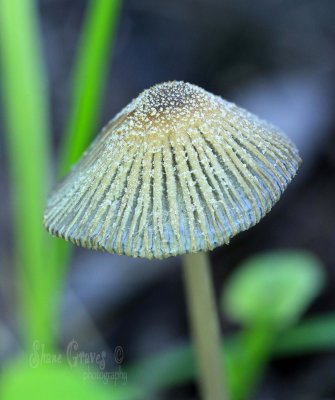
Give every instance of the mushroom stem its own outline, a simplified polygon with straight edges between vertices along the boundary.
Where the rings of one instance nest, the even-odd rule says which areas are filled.
[[[221,359],[220,342],[220,331],[210,270],[210,260],[206,252],[184,254],[182,258],[191,327],[195,346],[195,352],[198,365],[198,376],[201,394],[203,399],[208,400],[225,400],[229,399],[225,391],[223,364]]]

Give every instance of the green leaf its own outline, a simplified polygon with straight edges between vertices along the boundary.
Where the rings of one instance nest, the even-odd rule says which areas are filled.
[[[299,325],[293,327],[278,340],[274,349],[275,356],[283,356],[308,353],[335,349],[335,313],[325,315],[313,317],[301,322]]]
[[[185,345],[179,345],[161,353],[146,358],[135,363],[127,369],[128,377],[131,382],[135,382],[144,387],[150,391],[158,390],[184,383],[193,379],[195,375],[195,369],[194,356],[192,348],[189,344]]]
[[[253,389],[263,371],[264,362],[267,358],[269,345],[269,337],[265,331],[259,335],[259,332],[249,332],[238,335],[232,339],[225,340],[224,346],[222,346],[221,357],[225,364],[227,382],[232,400],[243,398],[248,393]],[[196,373],[196,367],[193,349],[190,344],[179,345],[135,363],[127,369],[129,380],[145,388],[150,393],[190,382],[195,379]],[[250,360],[252,357],[254,368],[243,371],[240,370],[251,365]],[[244,386],[239,385],[243,382]]]
[[[116,0],[91,0],[87,11],[74,69],[71,110],[65,135],[61,150],[60,175],[66,174],[71,166],[76,162],[88,145],[92,136],[97,130],[97,124],[101,105],[101,101],[109,63],[109,53],[111,50],[115,34],[118,18],[120,6],[120,1]]]
[[[296,326],[290,327],[282,335],[271,331],[254,329],[241,332],[225,339],[222,348],[222,355],[225,359],[227,369],[228,383],[234,398],[240,397],[252,389],[262,373],[264,367],[264,363],[268,358],[271,349],[271,355],[282,357],[310,353],[325,350],[335,349],[335,313],[323,316],[312,317]],[[195,361],[192,346],[188,343],[176,346],[157,354],[138,361],[127,369],[129,381],[134,382],[151,390],[158,390],[171,387],[189,382],[195,378]],[[236,377],[245,364],[254,366],[254,370],[243,371],[244,378],[248,383],[248,388],[238,387],[239,383]]]
[[[309,253],[296,251],[277,251],[253,257],[242,264],[233,275],[224,289],[222,303],[224,311],[232,319],[246,326],[257,325],[266,325],[278,328],[285,327],[297,320],[320,291],[323,284],[323,277],[321,265],[317,259]]]
[[[225,355],[227,367],[227,373],[231,399],[236,400],[246,399],[251,397],[252,393],[257,386],[263,374],[267,364],[271,356],[273,345],[276,336],[273,330],[258,326],[243,331],[231,338],[225,349]]]
[[[127,383],[124,386],[122,383],[104,384],[102,378],[94,380],[94,376],[100,377],[104,371],[98,371],[96,376],[92,370],[88,371],[79,367],[71,368],[67,365],[62,363],[54,363],[40,365],[35,368],[30,367],[28,360],[20,360],[6,367],[2,374],[0,384],[0,396],[2,400],[34,399],[35,400],[71,400],[75,399],[86,400],[135,400],[140,398],[140,390],[136,389]]]

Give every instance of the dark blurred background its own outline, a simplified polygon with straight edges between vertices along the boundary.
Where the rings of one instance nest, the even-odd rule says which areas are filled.
[[[294,141],[301,152],[303,163],[298,175],[271,213],[255,227],[233,239],[230,245],[219,248],[211,253],[217,295],[237,264],[250,255],[267,249],[288,248],[306,249],[317,255],[324,265],[327,278],[326,288],[310,310],[310,314],[335,311],[335,206],[335,2],[331,0],[201,0],[164,1],[144,0],[124,0],[122,7],[103,105],[100,127],[144,89],[156,83],[169,80],[184,80],[195,84],[238,104],[281,127]],[[122,346],[126,362],[151,355],[172,345],[187,342],[189,335],[179,258],[152,262],[76,249],[62,298],[63,310],[61,342],[64,346],[75,336],[86,349]],[[70,103],[69,86],[74,58],[86,4],[85,0],[39,0],[39,7],[43,45],[51,94],[53,141],[55,162]],[[256,396],[260,399],[298,399],[335,398],[335,355],[330,353],[284,359],[272,362]],[[0,259],[1,265],[0,300],[2,339],[0,346],[0,356],[6,358],[16,347],[15,337],[9,332],[15,329],[14,313],[15,303],[12,293],[15,286],[11,266],[10,205],[8,175],[1,134],[0,139],[0,190],[2,202],[0,210]],[[165,398],[193,398],[196,389],[191,384],[165,392]],[[236,328],[222,315],[223,333],[229,333]]]

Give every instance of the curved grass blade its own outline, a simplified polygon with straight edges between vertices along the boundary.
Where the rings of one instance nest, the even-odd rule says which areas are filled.
[[[50,150],[49,141],[50,135],[48,105],[48,98],[45,73],[41,53],[37,15],[36,1],[0,0],[0,37],[2,90],[6,127],[5,131],[7,156],[9,165],[14,224],[14,249],[18,268],[19,294],[21,298],[21,314],[24,319],[25,337],[26,345],[30,347],[33,340],[40,340],[47,346],[52,345],[52,314],[49,309],[52,283],[50,277],[53,265],[48,256],[49,239],[42,225],[42,213],[50,180],[49,171]]]
[[[61,150],[59,172],[61,176],[67,173],[72,164],[75,163],[87,146],[92,136],[96,129],[101,103],[104,85],[108,68],[108,56],[112,46],[115,35],[120,6],[120,1],[116,0],[91,0],[87,11],[74,69],[72,92],[72,107]]]

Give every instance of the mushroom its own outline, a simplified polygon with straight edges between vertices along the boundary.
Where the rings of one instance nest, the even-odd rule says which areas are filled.
[[[79,161],[53,192],[48,200],[44,218],[44,225],[50,233],[84,247],[133,257],[160,258],[182,255],[191,321],[199,369],[200,386],[204,399],[225,399],[222,367],[219,355],[219,327],[210,275],[207,251],[228,243],[233,236],[254,226],[275,204],[295,174],[301,161],[295,145],[276,127],[241,108],[192,84],[175,81],[158,84],[143,92],[111,120],[102,130]]]

